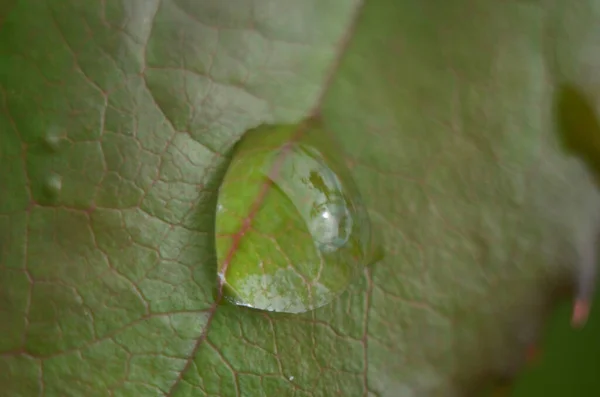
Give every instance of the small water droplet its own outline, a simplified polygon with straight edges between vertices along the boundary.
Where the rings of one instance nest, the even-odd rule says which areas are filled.
[[[294,376],[290,376],[289,379],[291,381],[295,380],[294,379]]]
[[[233,158],[219,192],[216,220],[218,275],[225,297],[234,304],[265,310],[294,313],[304,312],[326,305],[345,290],[368,263],[371,245],[371,230],[369,218],[351,175],[323,129],[312,122],[299,126],[285,125],[260,127],[248,132],[236,146]]]
[[[49,196],[55,197],[59,195],[62,188],[62,178],[60,175],[56,174],[52,174],[46,179],[45,184],[45,190]]]
[[[58,135],[50,133],[43,138],[45,148],[46,146],[47,150],[54,153],[59,151],[63,140],[63,138]]]

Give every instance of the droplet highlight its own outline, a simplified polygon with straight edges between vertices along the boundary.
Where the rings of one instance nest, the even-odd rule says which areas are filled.
[[[369,261],[371,242],[371,227],[369,217],[350,173],[327,133],[317,121],[310,120],[299,125],[265,125],[247,132],[236,146],[231,163],[219,191],[215,229],[220,291],[226,299],[238,305],[279,312],[300,313],[326,305],[346,290],[362,271]]]

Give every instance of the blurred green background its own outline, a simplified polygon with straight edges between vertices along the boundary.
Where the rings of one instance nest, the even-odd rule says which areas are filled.
[[[571,308],[571,301],[563,301],[549,319],[539,347],[539,355],[536,359],[517,379],[512,390],[508,395],[516,397],[543,396],[600,396],[600,294],[596,293],[594,304],[588,321],[584,329],[573,329],[570,324]]]

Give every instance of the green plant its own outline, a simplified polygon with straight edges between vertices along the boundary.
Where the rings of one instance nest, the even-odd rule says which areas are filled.
[[[517,373],[554,300],[556,289],[570,286],[595,231],[600,202],[593,175],[596,129],[560,122],[556,99],[564,86],[594,108],[599,2],[519,1],[478,1],[370,0],[363,3],[347,0],[188,0],[54,1],[12,0],[0,4],[0,389],[7,396],[396,396],[462,396]],[[227,305],[213,307],[217,275],[214,228],[217,192],[229,162],[229,151],[246,130],[262,124],[295,123],[316,112],[335,139],[368,209],[384,258],[363,270],[361,277],[329,305],[301,314],[266,313]]]

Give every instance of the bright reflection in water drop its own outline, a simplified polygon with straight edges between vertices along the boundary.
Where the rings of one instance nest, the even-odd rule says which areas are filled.
[[[271,179],[288,197],[292,201],[303,218],[318,248],[325,252],[332,252],[344,246],[352,234],[354,220],[351,212],[352,204],[342,183],[336,174],[328,167],[322,154],[314,148],[304,145],[294,143],[280,153],[281,166],[271,171]]]

